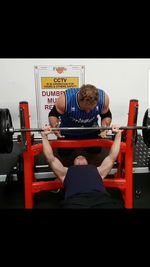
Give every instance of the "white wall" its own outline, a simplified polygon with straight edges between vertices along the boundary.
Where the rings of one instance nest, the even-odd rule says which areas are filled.
[[[37,126],[36,97],[35,92],[34,69],[34,65],[85,65],[85,81],[105,90],[110,97],[110,106],[113,116],[113,123],[121,125],[126,125],[127,123],[129,103],[130,99],[138,99],[139,101],[138,125],[141,125],[145,111],[148,106],[148,71],[150,68],[150,59],[71,59],[0,59],[0,108],[9,108],[11,112],[14,128],[20,128],[19,117],[18,118],[19,112],[18,106],[20,101],[28,101],[31,118],[30,122],[32,128]]]

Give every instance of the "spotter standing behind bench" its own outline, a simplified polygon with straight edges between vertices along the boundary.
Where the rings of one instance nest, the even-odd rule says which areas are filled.
[[[52,128],[63,127],[91,127],[94,129],[86,131],[82,130],[73,132],[69,131],[56,131],[54,132],[58,139],[66,138],[67,140],[72,139],[93,139],[102,137],[106,137],[107,131],[100,132],[100,130],[95,130],[94,127],[98,125],[98,115],[102,116],[101,117],[101,126],[110,126],[112,120],[112,116],[111,112],[109,108],[109,98],[107,94],[103,90],[99,89],[92,85],[88,84],[86,85],[82,85],[81,88],[71,88],[67,90],[57,99],[56,103],[53,108],[49,113],[49,123]],[[70,155],[70,150],[68,149],[65,150],[59,149],[60,156],[66,155]],[[86,152],[91,152],[98,153],[100,150],[100,148],[88,148]]]

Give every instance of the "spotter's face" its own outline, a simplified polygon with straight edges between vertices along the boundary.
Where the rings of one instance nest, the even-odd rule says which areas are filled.
[[[88,113],[92,111],[97,105],[97,102],[96,102],[93,104],[89,104],[83,101],[84,102],[80,102],[80,107],[84,112]]]

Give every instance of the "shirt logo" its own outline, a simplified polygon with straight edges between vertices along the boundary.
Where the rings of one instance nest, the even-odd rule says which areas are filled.
[[[71,111],[75,111],[75,107],[71,107]]]

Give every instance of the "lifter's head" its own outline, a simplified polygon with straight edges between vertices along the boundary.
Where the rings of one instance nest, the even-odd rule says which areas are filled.
[[[85,156],[80,155],[76,157],[75,157],[74,161],[74,165],[88,165],[88,162]]]
[[[81,109],[88,113],[89,112],[97,106],[99,97],[98,90],[96,87],[90,84],[85,84],[87,85],[82,85],[79,92],[78,97],[79,104]]]

